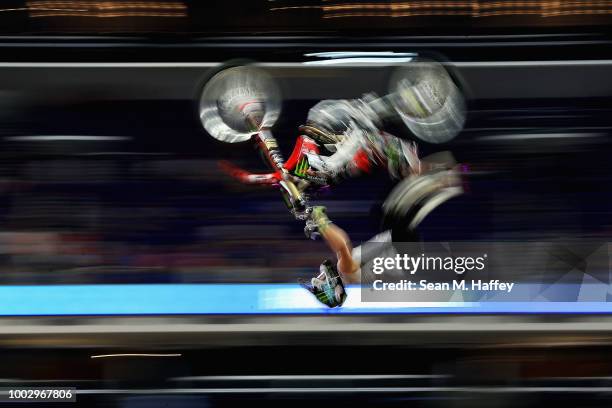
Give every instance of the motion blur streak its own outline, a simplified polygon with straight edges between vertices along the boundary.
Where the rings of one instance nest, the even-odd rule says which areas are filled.
[[[31,18],[48,17],[84,17],[107,18],[130,17],[184,17],[187,15],[183,13],[168,13],[146,12],[132,12],[110,13],[92,13],[77,11],[64,11],[60,12],[31,12]]]
[[[35,9],[42,7],[57,9],[65,8],[67,7],[81,9],[111,10],[124,9],[177,9],[184,10],[186,9],[186,5],[179,1],[173,2],[166,2],[144,1],[140,2],[124,1],[119,2],[107,1],[54,1],[40,0],[38,1],[32,1],[28,2],[28,8]]]
[[[56,141],[112,141],[129,140],[131,137],[109,136],[91,136],[85,135],[81,136],[77,135],[44,135],[36,136],[11,136],[3,138],[8,141],[29,141],[33,142]]]
[[[338,51],[336,52],[330,52],[308,53],[305,54],[306,57],[334,58],[347,58],[370,57],[377,57],[381,58],[388,57],[413,57],[417,55],[414,53],[401,53],[390,51],[384,51],[378,52],[374,51],[370,52],[342,51]]]
[[[406,408],[612,407],[612,121],[612,0],[583,1],[521,0],[222,0],[0,0],[0,389],[0,400],[6,389],[75,387],[78,407],[133,408],[331,407]],[[437,207],[422,222],[417,240],[449,247],[464,241],[480,250],[489,244],[521,243],[515,250],[486,250],[503,281],[516,281],[517,302],[502,295],[458,292],[435,302],[412,293],[406,302],[366,302],[359,286],[347,285],[348,298],[341,308],[328,309],[296,282],[314,276],[323,260],[335,257],[322,241],[308,241],[276,191],[239,184],[218,166],[222,160],[256,173],[268,171],[248,143],[227,144],[210,137],[200,122],[198,107],[203,88],[225,67],[251,61],[278,83],[280,115],[271,130],[287,158],[308,120],[308,111],[324,99],[363,99],[364,92],[389,95],[394,74],[414,57],[439,61],[465,97],[466,115],[460,131],[444,144],[421,143],[402,121],[385,117],[381,127],[405,141],[415,141],[422,160],[452,151],[465,194]],[[381,233],[383,202],[395,186],[384,172],[372,171],[360,179],[316,191],[307,199],[326,208],[332,222],[349,233],[355,247]],[[471,271],[451,279],[476,280],[482,277]],[[425,270],[414,279],[437,279]],[[533,254],[547,254],[534,267]]]
[[[446,15],[451,16],[489,17],[509,15],[538,15],[542,17],[554,17],[568,15],[608,14],[612,12],[612,2],[607,0],[597,1],[510,1],[451,1],[438,2],[407,2],[403,1],[374,3],[368,2],[338,2],[326,1],[319,5],[309,5],[311,4],[271,7],[271,11],[318,8],[323,11],[323,18],[362,17],[402,17]]]
[[[53,1],[41,0],[39,1],[28,1],[26,10],[30,12],[30,17],[57,17],[61,16],[109,18],[122,17],[185,17],[187,8],[185,4],[179,1],[173,2],[163,2],[145,1],[137,2],[127,1],[123,2],[113,1]]]
[[[180,357],[183,355],[179,353],[166,354],[152,353],[121,353],[117,354],[113,354],[93,355],[91,357],[92,359],[101,358],[107,358],[128,357],[162,357],[160,358],[168,357]]]
[[[350,380],[397,379],[420,378],[444,378],[449,376],[439,375],[392,375],[388,374],[378,375],[358,375],[352,374],[354,375],[256,375],[234,376],[212,376],[182,377],[170,379],[176,381],[190,381],[239,380],[263,380],[261,381],[270,380]]]
[[[406,62],[410,62],[412,59],[411,57],[403,58],[399,58],[395,57],[391,58],[377,58],[369,57],[371,58],[362,57],[360,58],[337,58],[328,60],[312,61],[308,61],[303,63],[306,65],[328,65],[351,64],[357,64],[380,63],[385,64]]]
[[[479,140],[485,141],[516,140],[543,139],[575,138],[584,138],[601,137],[606,136],[606,133],[563,133],[549,134],[543,133],[545,134],[517,134],[507,135],[485,136],[479,138]]]

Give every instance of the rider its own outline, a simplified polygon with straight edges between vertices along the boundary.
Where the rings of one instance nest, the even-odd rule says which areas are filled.
[[[395,86],[396,92],[381,98],[371,93],[357,100],[323,100],[309,110],[306,125],[299,127],[301,132],[293,152],[287,162],[278,161],[278,170],[274,173],[255,175],[225,163],[226,170],[243,182],[261,184],[279,184],[285,182],[289,173],[300,190],[306,190],[311,185],[335,185],[343,179],[370,172],[375,168],[385,168],[390,177],[400,181],[383,204],[384,226],[389,230],[385,235],[386,239],[394,242],[414,240],[416,228],[426,215],[443,202],[462,192],[454,161],[449,154],[443,161],[438,158],[419,159],[416,143],[391,135],[381,129],[390,117],[400,117],[416,138],[435,143],[449,140],[457,134],[464,124],[463,97],[440,65],[425,64],[417,67],[408,80],[401,79]],[[328,218],[324,207],[316,206],[307,214],[305,232],[310,237],[322,236],[337,258],[337,265],[328,260],[321,264],[319,274],[304,284],[320,301],[330,307],[340,306],[346,298],[344,283],[360,282],[360,266],[368,262],[368,255],[361,252],[360,248],[353,249],[348,235]],[[245,103],[236,104],[244,117],[252,119],[265,110],[263,103],[250,95]]]
[[[323,155],[313,152],[305,153],[309,169],[305,176],[323,180],[328,184],[335,184],[344,179],[371,172],[374,167],[385,168],[391,178],[400,181],[383,204],[384,226],[390,231],[374,238],[378,243],[381,238],[395,242],[415,240],[417,226],[433,209],[449,199],[462,193],[461,185],[456,163],[449,152],[433,155],[420,160],[416,143],[399,138],[381,130],[386,119],[390,116],[390,107],[394,103],[370,94],[356,100],[327,100],[319,102],[309,112],[306,125],[300,127],[300,131],[320,143],[331,155]],[[400,84],[398,92],[390,97],[395,98],[395,106],[401,106],[400,115],[416,137],[454,137],[464,124],[463,98],[452,81],[426,80]],[[355,283],[360,281],[360,266],[368,262],[360,247],[353,249],[347,234],[329,220],[324,207],[314,207],[306,228],[307,235],[313,232],[320,234],[337,257],[337,270],[331,261],[325,261],[321,266],[319,274],[313,278],[307,287],[323,303],[331,307],[340,306],[346,298],[344,283]],[[439,97],[445,92],[446,98]]]

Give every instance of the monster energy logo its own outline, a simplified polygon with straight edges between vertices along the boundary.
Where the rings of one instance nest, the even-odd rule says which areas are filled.
[[[315,294],[315,295],[320,302],[327,304],[330,300],[331,299],[330,294],[329,294],[325,292],[319,292]]]
[[[308,161],[306,157],[302,157],[298,163],[294,171],[295,175],[299,176],[300,177],[305,177],[306,175],[307,170],[309,169],[309,165]]]

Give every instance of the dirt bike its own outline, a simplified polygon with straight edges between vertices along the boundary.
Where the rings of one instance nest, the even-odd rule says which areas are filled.
[[[314,240],[318,235],[317,227],[311,217],[314,207],[308,202],[308,197],[330,187],[329,180],[312,173],[308,157],[318,156],[324,140],[315,140],[305,135],[299,136],[292,154],[286,161],[271,130],[279,116],[281,101],[280,92],[273,79],[262,70],[252,65],[244,65],[223,69],[211,78],[203,88],[199,107],[200,119],[207,132],[218,140],[230,143],[253,141],[272,170],[266,173],[252,173],[224,160],[220,162],[221,169],[243,184],[271,186],[279,190],[290,212],[296,219],[305,222],[305,234]],[[396,115],[405,123],[415,136],[430,143],[446,142],[455,136],[463,125],[463,100],[454,86],[445,83],[445,71],[438,65],[428,65],[425,70],[418,66],[411,74],[419,80],[405,81],[405,72],[394,76],[392,92],[380,98],[369,97],[359,101],[359,108],[340,100],[338,105],[347,111],[339,114],[348,114],[361,127],[371,134],[382,132],[374,122],[386,116]],[[338,281],[340,277],[333,267],[324,263],[323,273]],[[408,212],[395,202],[389,211]]]

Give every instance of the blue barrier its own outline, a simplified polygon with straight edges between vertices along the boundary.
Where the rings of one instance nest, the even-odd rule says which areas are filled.
[[[349,299],[343,308],[335,309],[322,308],[311,295],[297,285],[287,284],[124,284],[120,285],[60,285],[38,286],[0,286],[0,316],[49,315],[141,315],[174,314],[385,314],[410,314],[549,313],[612,313],[612,303],[600,302],[461,302],[361,303],[359,288],[349,288]]]

